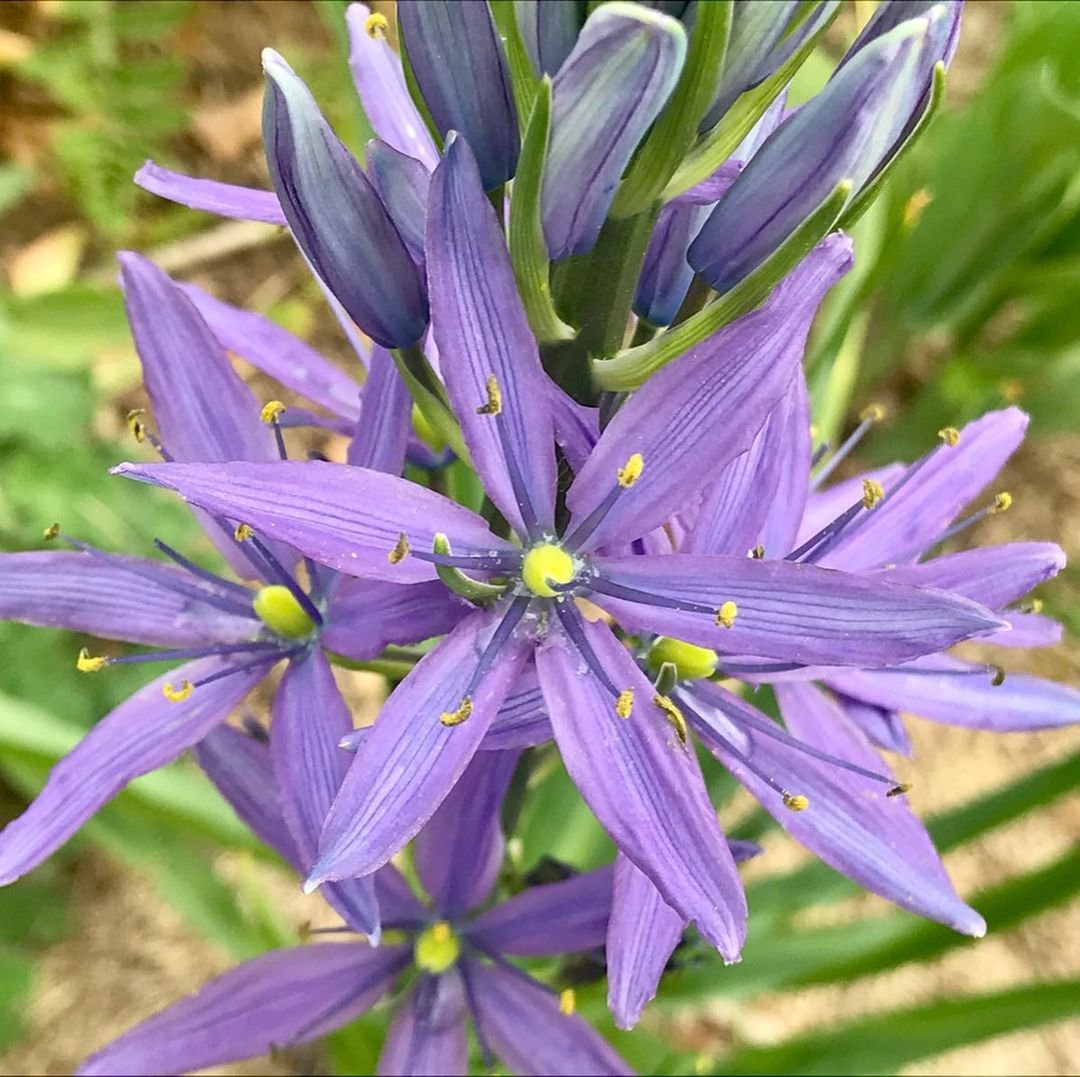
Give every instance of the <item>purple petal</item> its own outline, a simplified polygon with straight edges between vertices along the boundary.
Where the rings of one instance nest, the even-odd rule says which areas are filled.
[[[235,307],[220,300],[191,283],[178,286],[196,308],[222,347],[239,356],[292,391],[339,416],[356,420],[360,413],[360,386],[310,346],[264,316]]]
[[[831,665],[888,665],[923,655],[1002,627],[1000,619],[976,603],[956,595],[785,561],[764,561],[743,557],[671,554],[667,556],[594,557],[592,563],[599,576],[593,597],[627,629],[643,628],[729,653],[750,654],[785,662]],[[718,625],[716,612],[727,600],[736,603],[737,613],[731,628]]]
[[[1043,647],[1054,646],[1061,642],[1063,635],[1062,625],[1043,614],[1006,611],[1002,615],[1009,624],[1009,629],[986,637],[986,642],[999,646],[1018,648]]]
[[[456,969],[452,969],[438,976],[422,975],[405,997],[392,1024],[379,1060],[377,1073],[382,1077],[441,1077],[454,1077],[468,1073],[468,1046],[466,1022],[466,997],[461,975]]]
[[[411,431],[412,399],[390,353],[376,345],[372,350],[359,421],[348,451],[347,461],[350,465],[368,468],[397,476],[401,474]]]
[[[896,711],[885,709],[840,694],[835,701],[841,707],[850,721],[859,728],[872,743],[880,748],[909,757],[913,755],[913,748],[909,739],[901,717]]]
[[[221,659],[203,659],[177,668],[147,685],[101,720],[72,751],[54,766],[44,787],[25,812],[0,832],[0,885],[6,885],[36,867],[73,835],[91,816],[135,778],[170,762],[216,727],[266,673],[266,666],[239,672],[195,689],[188,699],[170,703],[161,692],[166,683],[194,682],[229,666]]]
[[[485,489],[512,525],[522,531],[534,523],[551,527],[555,485],[553,430],[547,378],[518,293],[504,239],[493,210],[484,195],[474,157],[463,138],[449,138],[444,159],[433,175],[429,215],[427,255],[432,304],[433,332],[439,348],[442,374],[455,412]],[[491,395],[493,385],[500,400]]]
[[[639,479],[621,493],[584,546],[590,549],[614,539],[630,540],[662,524],[735,458],[747,451],[774,406],[786,392],[801,361],[810,324],[823,296],[851,265],[851,245],[846,236],[838,235],[827,238],[776,287],[764,305],[713,335],[650,378],[616,414],[566,495],[575,525],[587,519],[616,489],[617,474],[634,452],[642,455],[644,467]]]
[[[655,326],[666,326],[674,321],[690,287],[694,273],[686,259],[687,250],[709,213],[709,207],[675,200],[663,208],[651,236],[636,290],[633,310],[638,317]]]
[[[505,844],[500,824],[500,808],[519,756],[517,751],[485,752],[476,755],[424,828],[418,833],[413,846],[414,863],[421,883],[441,916],[454,921],[490,897],[502,863]]]
[[[422,280],[385,206],[360,166],[330,128],[306,86],[279,55],[268,48],[262,55],[267,84],[262,127],[271,176],[295,239],[317,273],[360,328],[380,344],[392,348],[414,345],[426,330],[428,311]]]
[[[407,89],[400,59],[382,33],[368,33],[365,27],[371,11],[364,3],[352,3],[345,14],[350,44],[349,63],[354,82],[365,113],[379,138],[401,152],[419,160],[430,170],[438,163],[438,153],[423,120],[416,108]]]
[[[192,749],[196,760],[240,818],[263,842],[278,852],[298,872],[302,874],[306,867],[283,815],[269,744],[224,723],[216,727]]]
[[[320,862],[313,868],[310,882],[368,874],[382,865],[418,833],[462,775],[525,660],[528,644],[510,640],[479,685],[469,689],[481,655],[500,621],[496,612],[477,613],[465,619],[417,664],[384,704],[373,730],[353,762],[329,816],[322,837]],[[473,703],[470,717],[456,726],[443,725],[440,715],[456,711],[467,694]]]
[[[598,678],[582,673],[584,658],[563,634],[553,630],[537,654],[537,666],[554,732],[566,767],[591,809],[625,855],[652,879],[667,901],[688,919],[695,920],[701,932],[729,961],[737,958],[745,931],[746,908],[740,880],[709,801],[692,748],[682,743],[653,701],[654,690],[607,625],[583,623],[585,635],[615,688],[634,691],[634,711],[627,720],[617,715],[614,698]]]
[[[434,124],[446,141],[452,131],[465,137],[476,155],[484,190],[492,190],[511,179],[516,168],[520,144],[517,115],[509,71],[501,39],[486,3],[453,3],[448,0],[399,0],[397,11],[399,31],[415,77]]]
[[[1020,599],[1040,584],[1054,577],[1066,566],[1065,552],[1054,543],[1023,542],[980,548],[942,556],[918,565],[893,568],[877,574],[877,578],[956,592],[996,611]]]
[[[176,203],[224,217],[263,222],[274,225],[285,226],[287,222],[276,193],[201,178],[190,177],[160,166],[148,160],[135,174],[134,182],[145,190]]]
[[[572,1075],[628,1074],[633,1073],[602,1037],[579,1016],[561,1014],[558,998],[546,988],[523,974],[498,966],[484,966],[470,961],[467,968],[475,1019],[480,1034],[511,1071],[524,1077],[560,1077]]]
[[[983,919],[957,897],[923,825],[900,797],[886,797],[889,786],[806,754],[792,746],[748,728],[738,717],[740,713],[757,714],[745,702],[715,685],[699,681],[692,690],[702,721],[695,724],[704,742],[790,834],[827,863],[866,888],[915,913],[946,924],[966,934],[980,936],[986,931]],[[795,737],[847,761],[881,773],[883,765],[871,746],[839,708],[812,685],[786,684],[777,686],[777,695],[786,722]],[[779,793],[728,752],[714,733],[738,742],[739,750],[781,787],[808,798],[809,806],[801,813],[786,808]]]
[[[624,170],[638,144],[666,102],[677,81],[685,57],[686,35],[678,21],[638,5],[621,5],[617,8],[599,7],[590,14],[569,56],[553,81],[551,132],[541,193],[541,217],[549,254],[553,260],[589,251],[594,245]]]
[[[555,440],[575,473],[581,469],[600,436],[598,409],[579,404],[553,382],[549,382],[549,387],[555,436]]]
[[[962,662],[944,655],[934,655],[890,671],[855,671],[828,675],[826,682],[840,692],[882,707],[908,712],[950,725],[1001,732],[1028,731],[1066,726],[1080,721],[1080,691],[1067,685],[1024,674],[1008,673],[1000,685],[992,684],[992,673],[982,666]],[[936,675],[925,670],[949,670]]]
[[[469,928],[469,937],[485,950],[523,957],[551,956],[588,950],[604,944],[612,902],[612,867],[604,867],[566,880],[525,890],[481,915]]]
[[[483,750],[521,749],[544,743],[552,739],[553,734],[534,666],[530,664],[526,669],[496,715],[481,746]]]
[[[319,835],[351,759],[337,747],[342,737],[353,728],[350,712],[336,685],[330,666],[320,650],[314,649],[305,656],[290,662],[275,693],[272,712],[271,743],[274,769],[285,819],[301,856],[302,872],[309,869],[317,857]],[[370,936],[377,933],[379,921],[373,882],[370,878],[339,892],[332,884],[322,888],[326,899],[354,930]]]
[[[645,1006],[656,996],[661,976],[687,925],[685,918],[667,904],[652,882],[621,853],[615,865],[614,899],[606,947],[608,979],[608,1005],[619,1028],[629,1029],[636,1025]]]
[[[302,947],[271,952],[236,967],[193,994],[141,1023],[89,1058],[77,1072],[83,1077],[108,1075],[178,1074],[262,1054],[269,1050],[312,1041],[364,1013],[388,990],[409,959],[409,949],[401,947],[374,950],[363,943],[344,943]]]
[[[385,142],[375,139],[366,144],[367,166],[371,181],[387,209],[414,261],[419,266],[423,267],[427,209],[430,184],[430,170],[415,158],[400,152]]]
[[[0,619],[72,630],[102,637],[165,647],[188,647],[214,643],[238,643],[253,639],[262,631],[259,621],[243,612],[243,599],[238,597],[236,615],[195,598],[195,581],[188,573],[157,562],[120,556],[104,558],[76,551],[32,551],[0,555]],[[219,600],[224,593],[206,591]],[[124,568],[130,564],[137,573]]]
[[[369,660],[380,655],[388,645],[408,645],[449,632],[473,608],[437,581],[406,585],[375,581],[344,578],[337,583],[327,611],[325,624],[320,637],[322,645],[330,651],[357,660]]]
[[[456,553],[513,552],[504,541],[495,537],[480,517],[440,495],[396,476],[322,461],[281,461],[271,464],[121,464],[112,472],[177,491],[188,501],[231,520],[249,524],[260,533],[289,543],[309,557],[347,574],[402,583],[430,580],[435,574],[432,565],[407,556],[396,564],[387,559],[404,532],[412,549],[430,550],[436,533],[448,534]]]
[[[931,454],[914,479],[893,497],[888,496],[891,486],[885,485],[886,498],[849,537],[838,542],[830,551],[826,562],[852,570],[878,567],[906,556],[911,557],[934,544],[940,534],[967,503],[977,496],[993,479],[1022,441],[1028,424],[1028,416],[1016,407],[987,414],[963,427],[957,445],[939,445]]]

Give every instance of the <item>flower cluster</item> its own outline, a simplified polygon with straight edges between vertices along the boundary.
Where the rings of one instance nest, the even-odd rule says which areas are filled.
[[[481,1053],[521,1073],[620,1073],[627,1067],[560,995],[509,960],[603,949],[614,1019],[633,1026],[689,923],[728,961],[739,960],[748,913],[736,863],[757,850],[726,841],[705,786],[695,744],[716,757],[798,841],[848,877],[910,911],[978,936],[986,925],[957,894],[880,749],[909,751],[900,712],[978,728],[1021,730],[1068,724],[1080,716],[1075,690],[951,656],[960,641],[1027,648],[1056,641],[1059,627],[1022,599],[1064,565],[1058,546],[1031,542],[937,555],[941,543],[1010,502],[1005,492],[960,518],[1021,442],[1027,418],[1014,408],[939,433],[940,444],[921,459],[824,485],[881,414],[870,408],[844,446],[815,450],[802,358],[817,307],[853,262],[845,232],[936,107],[959,30],[960,3],[885,0],[815,98],[789,109],[784,88],[834,18],[837,3],[634,3],[478,2],[399,0],[400,56],[385,18],[356,3],[348,10],[352,75],[375,135],[361,164],[334,134],[306,86],[277,52],[265,51],[264,137],[272,190],[255,191],[145,165],[135,179],[148,190],[198,209],[287,227],[358,357],[356,380],[272,322],[171,279],[139,254],[121,254],[121,279],[154,419],[132,414],[132,433],[161,457],[114,470],[183,496],[237,578],[212,573],[159,538],[160,561],[105,553],[50,525],[45,538],[67,547],[0,556],[0,616],[158,648],[120,656],[78,655],[81,671],[140,661],[183,662],[106,716],[54,771],[36,801],[0,835],[0,882],[9,883],[41,863],[128,782],[190,750],[243,819],[321,893],[358,939],[274,952],[240,967],[128,1033],[86,1062],[84,1073],[176,1073],[319,1037],[393,994],[406,976],[380,1064],[385,1073],[466,1072],[470,1021]],[[500,805],[537,753],[559,759],[617,848],[615,865],[539,886],[505,870]],[[352,661],[397,670],[397,682],[372,727],[356,729],[331,667]],[[344,461],[288,458],[294,428],[313,424],[348,438]],[[268,728],[225,724],[245,696],[282,663]],[[229,363],[240,354],[295,396],[261,405]],[[766,683],[779,703],[780,723],[754,705]]]

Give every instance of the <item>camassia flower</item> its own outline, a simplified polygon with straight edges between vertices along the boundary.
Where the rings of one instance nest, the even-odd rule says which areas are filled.
[[[169,563],[106,553],[50,528],[46,537],[66,542],[73,550],[17,553],[0,556],[0,617],[154,647],[154,651],[110,657],[80,651],[77,668],[93,673],[114,665],[148,662],[184,662],[145,687],[103,719],[55,769],[32,806],[0,834],[0,882],[9,883],[40,863],[131,780],[176,758],[214,728],[281,659],[289,660],[273,704],[275,759],[284,768],[281,782],[286,816],[310,859],[342,764],[337,741],[353,727],[348,708],[337,689],[324,650],[361,660],[378,656],[389,643],[412,643],[450,629],[469,607],[436,582],[401,585],[348,579],[308,563],[305,582],[297,570],[299,556],[291,549],[199,513],[201,521],[243,579],[255,579],[254,587],[209,572],[161,540],[154,541]],[[231,366],[222,347],[178,285],[145,258],[129,253],[120,256],[127,307],[161,441],[136,414],[130,421],[135,433],[173,460],[273,460],[285,451],[275,403],[262,409]],[[397,390],[377,371],[370,378],[363,406],[366,420],[351,452],[372,466],[400,472],[405,443],[387,428]],[[370,892],[366,907],[351,910],[367,931],[377,932],[377,912]]]
[[[121,473],[177,490],[192,503],[295,546],[316,561],[357,576],[412,584],[439,574],[480,605],[423,659],[392,694],[351,768],[330,814],[308,884],[374,872],[419,831],[464,770],[531,656],[563,760],[593,811],[623,851],[727,958],[738,955],[746,908],[734,864],[707,796],[677,705],[657,692],[608,624],[586,622],[574,600],[587,597],[602,606],[629,609],[653,631],[731,653],[753,653],[774,661],[864,666],[891,665],[1001,627],[1000,619],[967,598],[799,564],[654,552],[657,530],[717,471],[745,450],[794,377],[817,302],[849,264],[849,243],[841,235],[825,241],[778,287],[765,305],[693,350],[631,397],[584,456],[568,440],[563,453],[578,473],[562,499],[556,477],[551,390],[517,292],[502,233],[465,140],[452,137],[432,180],[425,251],[434,328],[447,395],[487,494],[513,535],[502,539],[477,515],[431,490],[376,471],[319,462],[121,465]]]
[[[957,897],[925,828],[898,795],[904,792],[874,746],[911,754],[899,713],[909,711],[948,723],[994,731],[1021,731],[1073,724],[1080,718],[1080,693],[1068,686],[939,653],[878,669],[852,670],[763,661],[760,656],[728,656],[672,638],[643,634],[638,639],[639,660],[662,684],[703,743],[795,838],[834,868],[902,907],[977,937],[985,932],[984,920]],[[894,465],[816,490],[882,415],[878,407],[867,408],[856,431],[810,479],[812,459],[805,388],[800,374],[746,454],[732,463],[672,527],[679,549],[705,554],[752,550],[755,556],[822,565],[957,592],[999,612],[1010,628],[980,642],[1016,648],[1052,644],[1060,638],[1060,628],[1031,605],[1013,605],[1064,567],[1064,553],[1055,543],[1015,543],[948,554],[920,562],[920,558],[987,516],[1007,509],[1011,498],[1002,491],[966,517],[958,515],[994,478],[1023,437],[1028,418],[1016,408],[988,414],[960,429],[944,428],[937,448],[910,465]],[[655,992],[660,976],[685,927],[685,918],[666,904],[650,881],[626,861],[616,867],[614,908],[608,941],[609,999],[618,1023],[630,1027]],[[783,727],[716,682],[719,678],[741,678],[754,684],[773,680]],[[792,796],[805,810],[789,811]],[[633,611],[617,609],[619,618],[633,617]]]
[[[488,1068],[497,1055],[513,1073],[526,1075],[621,1074],[633,1071],[575,1011],[573,989],[555,992],[516,967],[509,958],[553,956],[595,948],[603,942],[611,901],[610,867],[524,890],[490,906],[504,852],[498,811],[517,758],[515,751],[479,754],[415,842],[414,864],[431,902],[421,903],[392,864],[381,868],[374,878],[386,929],[383,945],[375,949],[362,940],[329,942],[273,951],[243,964],[138,1025],[88,1059],[78,1072],[83,1075],[187,1072],[314,1040],[358,1017],[384,997],[394,996],[396,1011],[379,1062],[380,1074],[465,1074],[468,1069],[467,1023],[471,1022]],[[277,768],[266,746],[228,726],[212,733],[198,749],[200,761],[246,822],[300,871],[305,870],[274,797]],[[344,926],[328,934],[362,934],[365,927],[346,914]],[[405,974],[411,977],[403,994],[394,991]]]

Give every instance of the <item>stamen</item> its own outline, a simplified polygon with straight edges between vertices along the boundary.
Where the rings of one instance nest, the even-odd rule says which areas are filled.
[[[786,555],[784,559],[791,562],[817,560],[834,544],[837,538],[857,515],[865,509],[861,498],[793,551]]]
[[[1006,671],[1001,665],[991,664],[991,668],[993,672],[991,679],[991,685],[996,688],[1004,683],[1006,676]]]
[[[827,454],[829,450],[829,443],[821,443],[814,451],[811,459],[810,468],[816,467]]]
[[[461,724],[471,716],[473,709],[473,704],[472,699],[468,696],[464,696],[457,709],[451,712],[443,712],[440,716],[440,721],[444,726],[453,727]]]
[[[280,459],[287,460],[288,455],[280,423],[280,417],[287,407],[279,400],[271,400],[263,406],[260,412],[260,421],[272,427]]]
[[[476,408],[476,414],[496,416],[502,413],[502,397],[501,388],[494,374],[490,374],[487,378],[485,386],[487,395],[486,403]]]
[[[392,564],[399,564],[411,551],[407,536],[404,532],[400,532],[396,543],[392,550],[387,554],[388,561]]]
[[[385,15],[375,12],[367,17],[364,26],[365,32],[371,37],[375,39],[385,39],[387,33],[389,28],[389,23]]]
[[[989,515],[998,514],[1006,511],[1011,507],[1012,501],[1012,496],[1008,491],[1003,491],[998,493],[995,497],[993,505],[988,509]]]
[[[938,436],[947,447],[954,447],[960,442],[960,433],[955,427],[947,426],[938,431]]]
[[[561,1014],[565,1016],[570,1016],[574,1014],[576,1009],[576,996],[573,987],[567,987],[560,992],[559,999],[559,1009]]]
[[[612,696],[618,699],[622,693],[614,684],[607,672],[597,657],[583,630],[576,608],[572,608],[571,604],[557,603],[555,607],[556,613],[563,627],[585,661],[589,669]]]
[[[617,480],[620,487],[629,488],[635,484],[643,472],[644,462],[642,454],[634,453],[628,459],[623,467],[617,471]]]
[[[85,646],[79,650],[76,662],[76,667],[79,672],[90,673],[99,671],[109,664],[109,658],[102,656],[94,657],[90,655],[89,651]]]
[[[797,813],[804,811],[809,807],[809,800],[805,795],[785,793],[782,798],[784,806],[790,810]]]
[[[162,687],[162,691],[165,698],[171,702],[181,702],[190,698],[194,690],[194,685],[188,680],[184,679],[180,683],[178,687],[173,685],[172,682],[166,682]]]
[[[816,488],[830,476],[844,459],[852,452],[863,439],[872,426],[882,421],[886,415],[886,410],[881,404],[873,403],[864,408],[860,415],[860,423],[847,440],[843,442],[823,468],[812,480],[811,488]],[[816,459],[812,461],[812,467],[818,463]]]
[[[247,525],[241,525],[237,529],[238,538],[241,527],[247,527],[246,538],[242,541],[249,541],[263,559],[271,576],[275,577],[278,583],[289,591],[303,610],[315,625],[320,627],[324,624],[322,615],[306,593],[268,547]]]
[[[304,647],[293,647],[286,649],[279,648],[251,661],[223,669],[195,681],[192,688],[199,688],[230,676],[248,671],[261,666],[269,666],[282,659],[292,658],[303,651]]]
[[[591,590],[614,597],[663,608],[707,615],[715,620],[718,616],[718,610],[714,607],[686,600],[671,599],[664,596],[653,594],[608,580],[601,576],[595,576],[590,583]]]
[[[757,544],[750,550],[750,556],[754,559],[759,560],[763,560],[765,556],[765,549],[763,545]]]
[[[212,644],[198,647],[168,650],[160,650],[100,659],[88,658],[88,662],[100,662],[107,666],[122,665],[136,665],[164,661],[184,661],[208,657],[222,657],[241,654],[279,651],[280,644],[273,641],[252,641],[238,644]],[[83,652],[79,652],[81,660]]]
[[[1042,612],[1044,608],[1044,604],[1042,600],[1036,597],[1021,603],[1019,607],[1020,612],[1027,613],[1033,613],[1037,614]]]
[[[683,744],[687,744],[688,736],[688,730],[685,718],[681,710],[670,697],[662,694],[655,694],[652,702],[661,710]]]
[[[864,479],[862,482],[863,491],[862,504],[867,510],[871,510],[885,498],[885,492],[881,484],[876,481]]]
[[[141,418],[145,413],[144,409],[131,409],[127,414],[126,419],[126,423],[135,441],[140,444],[144,442],[146,430]]]
[[[154,538],[154,545],[171,560],[179,566],[198,578],[234,594],[246,601],[250,599],[251,593],[248,588],[229,580],[224,579],[194,563],[162,540]]]
[[[54,541],[60,534],[60,526],[58,522],[54,522],[43,531],[43,537],[45,541]]]
[[[251,539],[253,535],[253,530],[248,524],[240,523],[235,528],[233,534],[236,541],[242,543]]]
[[[615,711],[618,716],[623,719],[629,719],[632,713],[634,700],[634,689],[625,689],[618,694],[615,705]]]
[[[893,558],[894,563],[900,563],[909,557],[924,553],[959,534],[973,525],[988,517],[1008,511],[1013,501],[1012,495],[1006,491],[1000,491],[991,504],[968,515],[947,528],[931,541],[920,544],[917,548],[905,551]]]
[[[716,625],[729,629],[733,627],[738,613],[738,609],[737,605],[734,601],[728,600],[722,604],[716,614],[715,621]]]
[[[910,783],[900,783],[887,791],[886,796],[890,798],[905,794],[911,790],[912,786]]]

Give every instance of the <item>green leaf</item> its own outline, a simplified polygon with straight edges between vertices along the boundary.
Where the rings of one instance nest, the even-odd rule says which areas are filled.
[[[505,50],[519,123],[523,123],[533,112],[535,99],[538,89],[538,79],[527,53],[517,21],[513,0],[489,0],[492,16]]]
[[[34,961],[30,956],[19,950],[0,946],[0,1049],[4,1048],[17,1039],[22,1031],[26,1013],[26,1003],[33,984],[34,972]]]
[[[1030,1029],[1080,1014],[1080,980],[1027,986],[998,993],[935,1001],[929,1004],[889,1012],[788,1040],[774,1047],[747,1047],[727,1057],[715,1074],[895,1074],[902,1067],[923,1058],[1019,1030]]]

